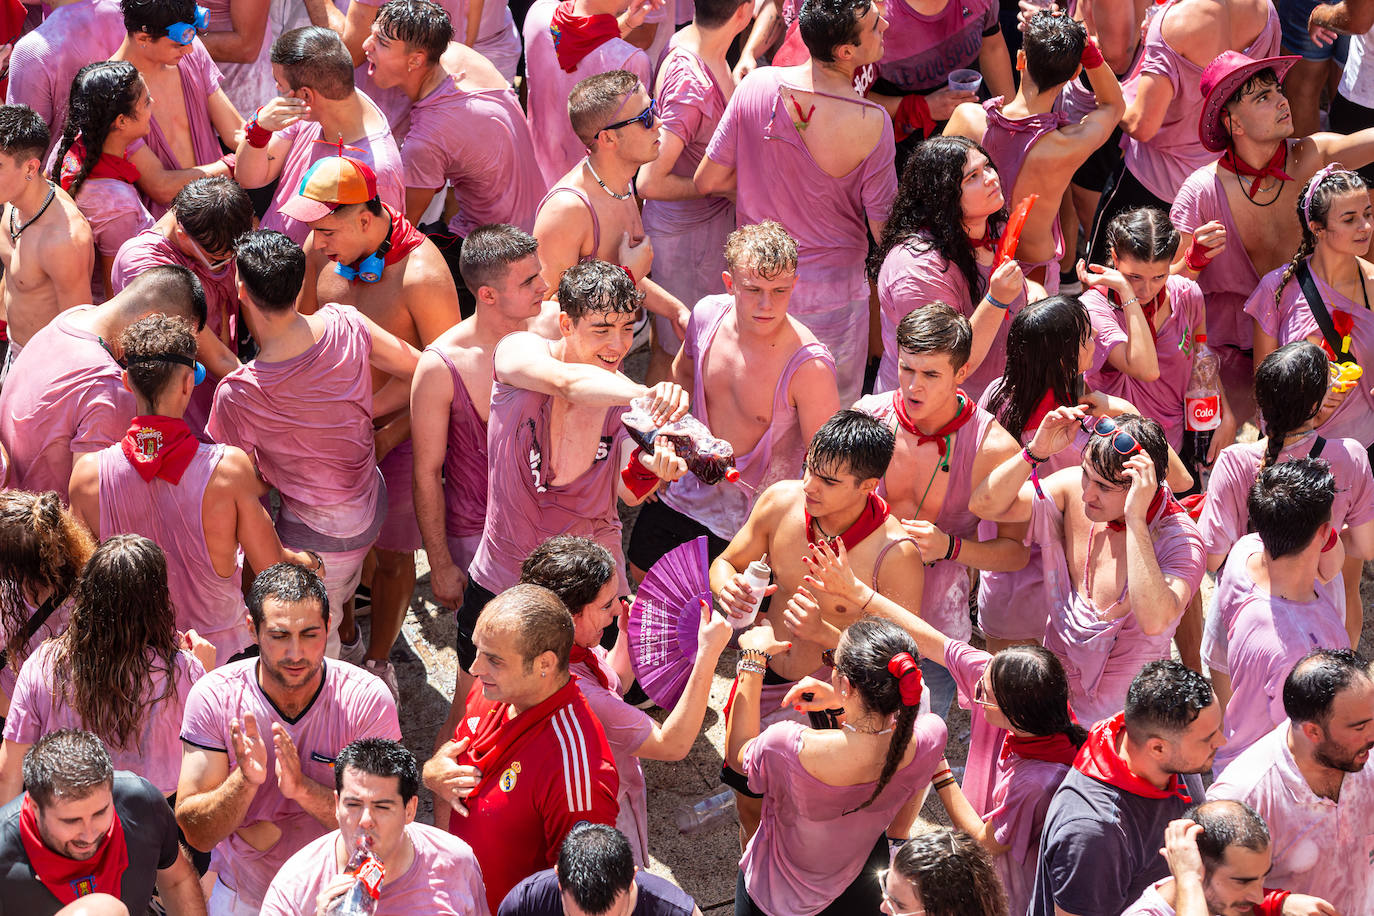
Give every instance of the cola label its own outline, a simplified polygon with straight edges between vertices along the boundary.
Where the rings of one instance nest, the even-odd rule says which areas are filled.
[[[360,865],[355,875],[356,879],[364,888],[370,897],[377,900],[380,895],[380,889],[385,876],[385,870],[380,861],[372,855],[368,855]]]
[[[1185,417],[1187,429],[1195,431],[1212,430],[1218,428],[1221,420],[1220,399],[1218,394],[1206,397],[1196,398],[1187,398],[1185,402]]]

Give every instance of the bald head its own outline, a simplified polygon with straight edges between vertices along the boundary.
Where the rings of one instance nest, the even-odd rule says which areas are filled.
[[[574,633],[572,617],[568,609],[554,592],[541,586],[522,583],[504,591],[485,606],[475,626],[478,632],[514,634],[526,671],[531,670],[534,659],[546,652],[554,653],[558,673],[565,672],[568,668]]]

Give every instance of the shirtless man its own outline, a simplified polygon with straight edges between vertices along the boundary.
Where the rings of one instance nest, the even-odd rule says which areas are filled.
[[[645,309],[670,319],[678,339],[684,333],[688,316],[686,306],[647,276],[653,261],[653,247],[643,228],[632,182],[640,166],[656,158],[659,146],[657,106],[639,78],[626,70],[617,70],[591,76],[576,85],[568,101],[569,119],[589,154],[553,186],[540,205],[532,234],[539,240],[544,277],[550,289],[557,289],[563,272],[580,261],[598,259],[625,267],[642,293]]]
[[[964,136],[981,144],[995,164],[1011,206],[1033,193],[1041,199],[1031,208],[1016,255],[1027,275],[1043,285],[1051,295],[1058,291],[1059,261],[1066,247],[1060,223],[1060,205],[1073,175],[1111,135],[1126,108],[1120,84],[1098,48],[1081,24],[1064,15],[1043,10],[1026,24],[1016,66],[1022,75],[1016,97],[1006,102],[965,103],[954,110],[943,134]],[[1086,71],[1098,106],[1078,121],[1056,110],[1064,86]]]
[[[101,541],[115,534],[138,533],[155,541],[166,554],[168,585],[179,630],[194,629],[215,647],[215,664],[223,664],[254,640],[245,625],[246,611],[242,591],[242,568],[265,569],[279,562],[293,562],[324,574],[318,555],[284,549],[260,500],[267,491],[249,457],[237,447],[197,443],[183,416],[203,370],[196,359],[196,337],[187,322],[157,314],[132,324],[120,337],[125,361],[124,380],[137,402],[138,415],[120,443],[79,457],[73,467],[70,491],[72,510]]]
[[[138,69],[153,100],[153,126],[146,143],[129,157],[140,173],[138,186],[148,200],[154,217],[160,216],[177,192],[194,178],[219,176],[232,177],[233,171],[219,144],[236,146],[243,128],[243,120],[220,86],[222,75],[202,45],[196,41],[196,31],[209,22],[200,20],[200,9],[193,0],[122,0],[127,37],[111,59],[128,61]]]
[[[305,175],[296,196],[281,207],[281,214],[309,226],[306,274],[297,308],[304,314],[313,314],[322,302],[353,306],[387,332],[421,350],[460,320],[457,294],[446,263],[435,245],[397,210],[379,200],[376,178],[365,162],[341,155],[318,161]],[[405,382],[400,409],[374,417],[377,461],[387,484],[387,516],[376,541],[377,565],[372,581],[372,622],[363,666],[376,670],[397,693],[389,656],[413,593],[415,577],[414,551],[422,546],[412,498],[412,455],[408,404],[410,384]],[[340,629],[346,658],[358,658],[350,646],[359,638],[351,620],[343,620]],[[384,385],[403,386],[386,372],[373,369],[374,391],[380,392]]]
[[[413,502],[430,569],[431,587],[439,604],[457,609],[466,586],[467,572],[480,539],[487,507],[487,428],[493,385],[494,349],[509,334],[532,329],[552,339],[558,338],[557,304],[543,301],[547,289],[541,273],[537,241],[527,233],[510,225],[489,225],[476,228],[463,242],[461,266],[466,282],[476,294],[475,314],[440,335],[422,354],[412,382],[410,408],[414,453]]]
[[[805,8],[799,31],[812,59],[794,67],[756,69],[738,85],[694,178],[702,194],[736,194],[737,223],[744,225],[774,219],[799,242],[798,278],[790,311],[830,349],[836,363],[841,404],[857,400],[867,359],[869,318],[869,286],[864,271],[869,233],[880,239],[896,193],[892,120],[882,106],[858,97],[852,83],[856,69],[881,59],[886,21],[872,0],[848,0]]]
[[[792,479],[815,432],[839,407],[833,358],[806,327],[787,313],[788,300],[796,281],[797,245],[779,224],[770,221],[734,230],[725,243],[727,268],[722,277],[727,293],[702,299],[694,308],[685,341],[674,362],[672,380],[694,395],[695,416],[732,445],[742,485],[725,483],[709,487],[692,475],[677,481],[641,509],[628,547],[632,572],[638,579],[667,551],[698,536],[706,535],[712,560],[722,552],[747,519],[756,496],[778,481]]]
[[[776,711],[791,684],[808,675],[829,677],[823,652],[836,647],[840,631],[862,613],[880,615],[903,624],[919,613],[924,574],[920,552],[877,491],[893,457],[894,438],[890,430],[864,412],[841,410],[820,427],[808,448],[803,479],[778,482],[761,494],[745,524],[710,568],[712,592],[732,618],[752,611],[754,605],[742,574],[751,562],[764,559],[772,567],[774,584],[766,592],[775,596],[757,624],[769,627],[793,648],[775,659],[765,677],[762,709]],[[748,791],[744,775],[724,766],[721,780],[734,790],[744,840],[757,829],[762,797]]]
[[[0,263],[3,269],[3,314],[10,343],[4,365],[0,369],[0,385],[27,341],[61,311],[90,302],[94,256],[89,225],[69,196],[44,178],[42,160],[49,143],[49,130],[39,116],[24,105],[0,105],[0,200],[5,201],[0,217],[7,231],[0,233]]]

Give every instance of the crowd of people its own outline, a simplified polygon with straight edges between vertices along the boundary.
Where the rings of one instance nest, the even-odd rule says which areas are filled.
[[[385,914],[701,916],[691,892],[655,875],[644,760],[681,761],[699,744],[721,658],[732,671],[719,776],[739,825],[735,916],[1369,916],[1374,913],[1374,672],[1361,653],[1363,563],[1374,558],[1374,385],[1360,365],[1374,358],[1374,66],[1374,0],[753,0],[205,0],[4,0],[0,126],[0,914]],[[434,599],[457,619],[452,707],[438,732],[400,743],[407,697],[390,657],[416,592],[421,549]],[[647,642],[646,577],[677,590],[675,661]],[[688,414],[728,448],[730,472],[707,473]],[[967,736],[946,724],[956,705],[969,711]],[[433,825],[418,821],[422,790],[433,796]],[[680,662],[673,691],[654,676]],[[930,802],[950,828],[921,820]]]

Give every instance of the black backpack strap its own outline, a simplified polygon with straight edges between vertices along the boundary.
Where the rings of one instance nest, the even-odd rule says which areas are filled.
[[[22,644],[26,645],[43,626],[59,606],[65,601],[67,596],[63,594],[59,595],[55,593],[45,600],[29,619],[24,628]],[[8,664],[8,654],[7,649],[0,649],[0,670]]]
[[[1308,307],[1332,352],[1336,354],[1336,361],[1341,363],[1354,362],[1354,356],[1345,348],[1341,337],[1337,332],[1330,314],[1318,291],[1307,262],[1303,261],[1298,267],[1296,273]]]
[[[1327,440],[1318,434],[1307,457],[1316,459],[1320,457],[1326,444]]]

